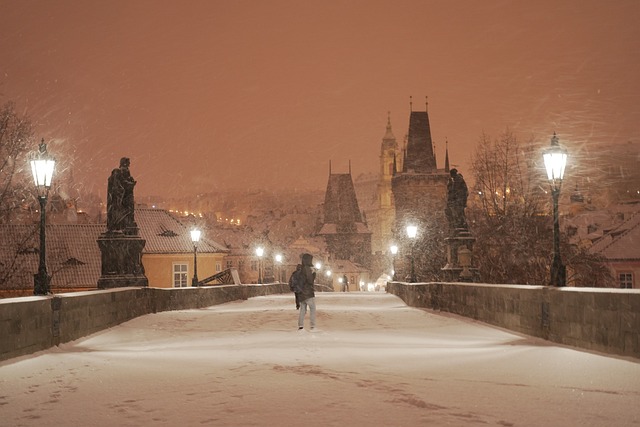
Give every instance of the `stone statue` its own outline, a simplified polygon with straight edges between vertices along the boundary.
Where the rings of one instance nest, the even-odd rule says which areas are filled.
[[[134,218],[134,202],[133,189],[136,183],[129,171],[130,162],[130,158],[121,158],[119,168],[113,170],[108,180],[107,203],[107,228],[108,232],[121,232],[127,234],[137,234],[137,227]]]
[[[457,169],[450,169],[450,176],[447,187],[447,191],[448,195],[447,200],[447,206],[445,212],[451,229],[457,229],[462,228],[467,229],[467,224],[464,211],[467,205],[468,189],[462,174],[458,173]]]

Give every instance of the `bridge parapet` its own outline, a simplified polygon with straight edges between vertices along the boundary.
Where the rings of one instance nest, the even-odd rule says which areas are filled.
[[[106,290],[88,291],[63,294],[0,299],[0,361],[40,351],[62,343],[72,341],[114,326],[142,315],[165,311],[200,308],[257,296],[291,292],[287,283],[259,285],[219,285],[210,287],[166,288],[115,288]]]
[[[527,335],[538,337],[557,343],[594,351],[640,358],[640,289],[631,289],[554,287],[515,285],[502,285],[467,283],[413,283],[391,282],[387,284],[387,292],[398,296],[410,306],[450,312]]]

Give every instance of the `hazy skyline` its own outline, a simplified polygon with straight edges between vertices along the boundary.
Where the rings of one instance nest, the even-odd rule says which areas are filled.
[[[443,166],[445,143],[448,139],[451,162],[469,177],[469,158],[482,132],[496,136],[508,126],[519,135],[548,141],[554,130],[573,153],[569,168],[579,168],[580,155],[589,144],[640,142],[640,2],[587,0],[521,2],[504,0],[470,1],[188,1],[0,1],[0,102],[15,101],[19,112],[27,113],[36,124],[35,137],[50,140],[50,152],[71,166],[77,185],[104,195],[108,176],[122,156],[131,157],[131,172],[138,181],[136,195],[181,196],[231,187],[321,189],[326,186],[330,160],[334,172],[347,172],[350,159],[354,179],[361,173],[378,172],[380,145],[390,110],[394,134],[401,145],[408,126],[409,96],[413,96],[413,110],[424,110],[426,95],[439,168]]]

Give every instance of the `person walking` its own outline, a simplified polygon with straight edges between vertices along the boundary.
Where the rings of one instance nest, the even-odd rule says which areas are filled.
[[[298,295],[298,302],[300,306],[298,321],[298,329],[301,330],[304,328],[304,321],[307,309],[308,307],[310,314],[310,326],[311,330],[314,330],[316,325],[316,310],[314,285],[316,274],[313,270],[313,258],[311,254],[306,253],[302,255],[302,275],[304,279],[301,292]]]
[[[349,292],[349,284],[348,279],[346,275],[343,275],[342,280],[342,287],[343,287],[342,291],[345,292]]]

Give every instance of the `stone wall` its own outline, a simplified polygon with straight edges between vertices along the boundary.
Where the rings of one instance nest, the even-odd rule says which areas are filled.
[[[5,299],[0,299],[0,361],[44,350],[56,345],[74,340],[114,326],[139,316],[164,311],[201,308],[256,296],[285,293],[289,291],[288,284],[281,283],[268,285],[230,285],[206,287],[165,289],[157,288],[123,288],[62,294]]]
[[[532,336],[543,338],[557,343],[600,352],[640,358],[640,289],[574,288],[570,287],[558,288],[536,286],[453,283],[420,283],[412,284],[395,282],[387,284],[387,292],[397,295],[410,306],[445,311]]]

